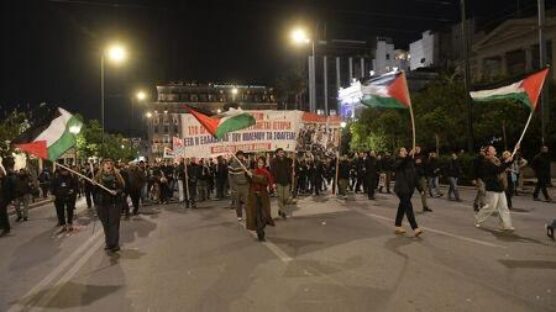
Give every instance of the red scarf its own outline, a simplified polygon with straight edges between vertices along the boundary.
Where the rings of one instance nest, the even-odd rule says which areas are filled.
[[[267,191],[267,186],[273,187],[272,186],[274,183],[273,178],[269,171],[265,168],[256,168],[254,171],[254,175],[258,175],[265,176],[268,184],[266,185],[259,184],[253,183],[252,186],[255,191]]]

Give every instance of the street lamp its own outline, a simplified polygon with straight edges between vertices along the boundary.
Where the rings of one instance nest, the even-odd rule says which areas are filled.
[[[136,99],[139,101],[144,101],[147,97],[147,96],[146,92],[145,92],[141,90],[136,93]]]
[[[145,117],[148,119],[152,118],[153,116],[154,115],[150,112],[146,112],[148,113],[145,113]]]
[[[122,63],[126,60],[127,56],[127,52],[124,46],[120,44],[112,44],[107,46],[101,54],[100,66],[101,68],[101,120],[102,130],[104,134],[105,128],[105,82],[104,84],[105,77],[104,68],[106,59],[113,64],[117,65]]]
[[[309,84],[309,104],[311,112],[315,112],[316,108],[316,91],[315,56],[315,40],[310,38],[309,34],[305,29],[300,27],[296,27],[291,31],[290,36],[293,43],[297,45],[307,44],[311,44],[312,55],[309,59],[309,78],[308,76]]]

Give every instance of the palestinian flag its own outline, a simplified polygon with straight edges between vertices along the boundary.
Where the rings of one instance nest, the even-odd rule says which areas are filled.
[[[367,106],[372,107],[399,109],[407,109],[411,106],[411,102],[406,77],[404,72],[398,72],[394,73],[390,73],[371,78],[368,80],[361,83],[361,90],[362,94],[361,103]]]
[[[244,129],[256,124],[256,120],[252,115],[240,109],[231,108],[227,111],[219,115],[210,116],[202,113],[197,110],[190,107],[191,106],[186,106],[186,108],[199,122],[211,134],[218,139],[222,138],[225,134]]]
[[[38,116],[38,119],[30,122],[30,128],[12,141],[11,144],[23,151],[37,156],[44,159],[54,161],[76,144],[76,134],[80,132],[82,126],[82,122],[64,109],[58,107],[44,115]]]
[[[470,92],[470,95],[473,100],[479,102],[484,102],[502,100],[515,100],[525,105],[533,111],[536,108],[538,100],[548,72],[548,68],[542,70],[527,76],[523,79],[519,81],[494,88],[485,89],[477,91]]]

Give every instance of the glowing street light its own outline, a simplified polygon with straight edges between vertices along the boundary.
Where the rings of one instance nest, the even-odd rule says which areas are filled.
[[[153,114],[151,112],[147,112],[145,115],[145,117],[149,119],[153,117]]]
[[[340,123],[341,128],[345,128],[347,125],[347,123],[343,121]]]
[[[139,101],[144,101],[147,97],[147,96],[146,92],[145,92],[141,90],[136,93],[136,99]]]
[[[105,64],[105,59],[114,64],[120,64],[124,62],[127,58],[127,52],[124,46],[120,44],[111,44],[106,47],[101,54],[100,64],[101,70],[101,123],[103,132],[104,134],[105,126],[105,82],[104,84],[105,76],[104,70]]]
[[[238,89],[234,87],[234,88],[231,89],[232,96],[233,95],[237,95],[238,93]]]
[[[295,44],[307,44],[311,42],[311,40],[306,30],[302,28],[299,27],[292,30],[290,36],[292,40]]]
[[[118,44],[112,44],[106,49],[105,53],[107,58],[112,62],[118,64],[122,63],[126,60],[127,56],[127,52],[125,48],[122,45]]]

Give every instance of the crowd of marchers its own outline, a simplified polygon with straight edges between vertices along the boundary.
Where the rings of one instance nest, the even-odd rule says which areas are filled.
[[[2,182],[0,205],[0,225],[5,236],[11,229],[7,212],[8,205],[13,205],[17,216],[16,222],[26,222],[29,218],[28,205],[37,198],[53,196],[60,231],[73,231],[75,205],[77,198],[84,197],[88,208],[96,207],[96,212],[103,225],[106,235],[106,248],[113,251],[119,250],[119,225],[121,216],[126,219],[141,212],[141,207],[146,204],[162,204],[181,202],[185,208],[196,208],[198,202],[229,199],[239,221],[245,221],[248,229],[256,231],[260,240],[264,240],[264,225],[274,224],[270,215],[270,197],[276,197],[279,214],[284,220],[291,216],[296,197],[332,193],[346,200],[349,193],[365,193],[370,201],[375,199],[375,192],[391,193],[391,188],[400,200],[394,231],[400,235],[406,232],[400,225],[406,215],[416,236],[422,233],[416,222],[411,201],[412,195],[417,192],[424,212],[432,212],[426,198],[444,196],[439,188],[439,180],[442,175],[449,184],[447,200],[461,201],[458,189],[458,182],[463,173],[458,154],[453,153],[449,162],[441,165],[435,152],[425,153],[417,145],[414,150],[398,149],[394,154],[369,152],[344,155],[337,161],[335,157],[315,156],[309,153],[288,154],[281,149],[265,156],[240,152],[226,157],[181,159],[177,161],[124,163],[107,159],[100,163],[71,166],[72,170],[83,175],[79,176],[59,165],[54,172],[47,168],[40,172],[36,180],[25,168],[15,173],[13,158],[3,159],[4,170],[0,171]],[[541,152],[528,162],[517,153],[514,157],[507,150],[498,157],[494,146],[482,147],[476,158],[471,173],[477,192],[473,205],[477,228],[496,210],[500,218],[500,228],[505,231],[513,231],[510,214],[512,199],[518,193],[523,168],[528,165],[534,169],[538,180],[532,198],[538,201],[541,191],[546,201],[552,201],[546,189],[550,182],[550,160],[547,147],[542,147]],[[82,177],[88,177],[93,183]]]

